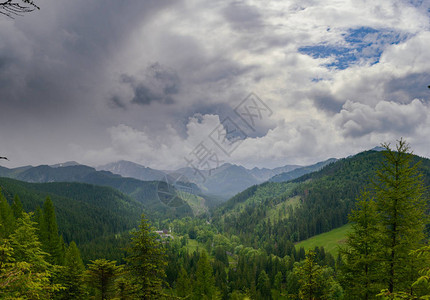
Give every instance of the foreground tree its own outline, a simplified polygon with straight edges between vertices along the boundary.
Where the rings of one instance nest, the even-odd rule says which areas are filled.
[[[116,261],[110,261],[103,259],[98,259],[91,262],[86,273],[86,280],[89,285],[96,290],[97,299],[105,300],[106,299],[110,299],[114,292],[115,287],[114,283],[116,278],[121,274],[122,268],[116,265]]]
[[[358,299],[372,299],[383,287],[379,281],[379,262],[377,258],[381,251],[380,242],[380,233],[376,209],[376,204],[369,191],[363,191],[357,202],[356,207],[350,214],[349,219],[352,224],[352,231],[347,235],[346,246],[341,248],[340,252],[344,257],[345,261],[342,266],[343,276],[343,283],[348,294],[351,298],[355,297]]]
[[[192,293],[192,288],[191,281],[186,271],[182,265],[181,267],[176,284],[177,295],[180,297],[186,297],[191,295]]]
[[[46,252],[50,254],[48,261],[52,264],[64,265],[64,255],[63,248],[61,244],[61,240],[58,231],[58,227],[56,219],[55,209],[52,201],[48,196],[43,205],[42,215],[39,219],[40,235],[43,248]]]
[[[76,245],[76,243],[72,241],[66,251],[65,258],[65,262],[64,266],[59,268],[57,279],[61,284],[65,288],[57,294],[57,299],[87,299],[86,291],[84,287],[83,275],[84,275],[85,268],[81,258],[79,250]]]
[[[0,188],[0,238],[8,238],[15,228],[15,220],[13,212],[7,200],[2,194]]]
[[[213,271],[209,261],[208,256],[205,250],[203,250],[199,259],[197,266],[196,276],[196,280],[194,284],[194,295],[195,299],[215,299],[217,291],[215,285],[215,280],[213,275]]]
[[[23,213],[21,218],[17,220],[17,228],[10,236],[10,242],[7,240],[0,240],[0,291],[2,299],[50,299],[53,293],[61,289],[60,285],[51,283],[52,266],[45,260],[47,254],[42,251],[41,246],[36,233],[35,223],[31,219],[31,214]]]
[[[127,267],[131,275],[135,285],[138,287],[137,296],[140,299],[156,299],[161,297],[162,293],[162,286],[165,276],[164,266],[166,265],[164,249],[159,241],[157,241],[157,235],[153,233],[153,231],[143,214],[138,231],[134,233],[131,246],[128,250]]]
[[[427,218],[425,214],[426,208],[426,200],[423,195],[425,191],[422,176],[418,171],[419,163],[413,164],[409,145],[402,138],[396,146],[395,152],[391,149],[389,144],[384,144],[385,151],[383,151],[384,159],[380,169],[377,173],[377,179],[374,183],[377,216],[380,232],[380,241],[379,245],[381,248],[379,260],[381,261],[381,277],[389,292],[402,291],[413,293],[412,284],[417,275],[418,265],[417,259],[408,253],[421,247],[425,236],[424,231]]]
[[[299,294],[300,299],[307,299],[311,300],[316,299],[320,299],[323,295],[323,288],[322,275],[323,271],[321,266],[316,263],[315,256],[315,252],[310,251],[306,253],[306,259],[299,265],[295,267],[294,272],[298,276],[300,285]]]
[[[408,144],[402,138],[393,151],[388,144],[384,144],[385,151],[382,152],[384,158],[373,182],[371,191],[363,192],[350,216],[353,230],[348,236],[346,246],[341,251],[345,259],[343,270],[344,285],[348,292],[349,297],[361,299],[374,299],[380,290],[384,290],[383,295],[408,295],[413,298],[418,291],[413,284],[418,276],[418,271],[425,262],[410,253],[422,247],[425,236],[424,232],[427,219],[425,212],[427,202],[423,195],[425,191],[422,176],[418,171],[419,163],[414,163]]]

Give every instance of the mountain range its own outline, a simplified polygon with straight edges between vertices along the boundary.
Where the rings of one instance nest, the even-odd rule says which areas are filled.
[[[287,165],[273,169],[263,168],[258,168],[248,169],[242,166],[226,163],[218,167],[211,170],[198,170],[188,167],[182,168],[175,170],[159,170],[153,169],[128,161],[120,161],[97,167],[96,170],[103,170],[118,174],[124,177],[131,177],[137,179],[146,181],[157,180],[164,180],[169,177],[181,178],[181,180],[195,183],[204,194],[211,195],[226,200],[241,191],[253,185],[264,182],[279,174],[292,171],[302,166],[296,165]]]
[[[220,231],[238,236],[245,245],[257,245],[267,247],[267,251],[276,253],[275,249],[268,249],[275,246],[281,249],[283,241],[296,242],[343,225],[347,222],[347,217],[360,191],[368,184],[383,156],[379,148],[341,159],[330,159],[307,167],[286,166],[284,170],[290,170],[276,175],[261,183],[255,183],[272,174],[273,170],[256,169],[250,170],[238,165],[225,164],[212,171],[204,183],[210,189],[192,182],[199,176],[192,168],[185,168],[174,171],[165,171],[155,170],[127,162],[109,165],[117,172],[141,177],[141,179],[126,177],[107,171],[71,162],[51,166],[45,165],[35,167],[27,166],[11,169],[0,167],[0,178],[0,185],[2,192],[10,202],[14,195],[21,197],[25,211],[30,211],[42,205],[44,199],[49,195],[53,200],[59,219],[60,230],[67,242],[73,240],[86,245],[90,254],[94,236],[102,238],[110,238],[122,231],[126,232],[135,226],[142,211],[153,222],[157,223],[167,219],[172,219],[210,214],[210,220]],[[415,161],[421,160],[420,169],[426,186],[430,186],[430,160],[414,156]],[[217,195],[231,193],[241,187],[246,187],[227,201],[222,201],[209,191],[217,191]],[[80,230],[75,233],[75,227],[86,228],[86,224],[97,229],[93,231]],[[268,242],[271,235],[276,237],[278,242],[277,246]],[[161,180],[140,180],[143,179],[155,179],[154,176],[164,176]],[[260,172],[260,180],[253,175]]]

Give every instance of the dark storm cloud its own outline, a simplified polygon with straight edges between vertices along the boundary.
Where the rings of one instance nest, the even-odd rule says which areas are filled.
[[[143,80],[135,76],[124,74],[120,76],[120,83],[125,84],[131,87],[133,95],[131,101],[125,101],[120,99],[119,96],[114,96],[111,101],[120,107],[124,107],[124,103],[129,102],[141,105],[148,105],[155,101],[164,104],[173,104],[175,101],[174,96],[178,94],[180,90],[181,82],[179,77],[174,71],[164,67],[158,63],[154,63],[147,68],[144,73]]]
[[[8,101],[8,108],[18,110],[32,109],[34,113],[68,112],[66,108],[79,102],[93,101],[87,98],[90,90],[96,89],[103,75],[105,65],[116,51],[121,47],[123,42],[137,25],[150,20],[160,10],[171,4],[171,1],[130,1],[126,3],[117,1],[71,1],[66,3],[48,2],[41,6],[41,10],[16,20],[14,24],[10,23],[0,29],[0,37],[2,44],[0,55],[0,89],[1,101]],[[60,106],[66,109],[59,110]]]
[[[234,29],[239,30],[254,31],[259,28],[263,27],[262,17],[258,9],[247,4],[242,1],[235,1],[228,6],[223,10],[223,14],[226,19],[231,25]]]
[[[429,91],[427,87],[430,82],[430,73],[413,73],[403,77],[395,78],[387,82],[384,87],[387,97],[393,101],[402,103],[406,103],[415,98],[420,99],[429,99]]]
[[[316,107],[322,110],[331,114],[338,113],[341,109],[344,102],[336,97],[329,91],[313,90],[310,94]]]

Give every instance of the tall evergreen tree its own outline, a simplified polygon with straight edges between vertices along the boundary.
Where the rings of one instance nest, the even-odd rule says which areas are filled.
[[[49,264],[46,260],[48,254],[43,251],[41,242],[39,241],[36,233],[35,222],[31,220],[31,214],[24,213],[22,218],[18,219],[17,224],[17,229],[10,236],[11,245],[14,250],[14,257],[15,261],[20,262],[25,262],[29,263],[33,266],[40,271],[44,271],[48,268]]]
[[[42,216],[41,220],[40,229],[41,240],[43,244],[43,248],[46,252],[50,254],[49,262],[53,264],[61,264],[64,256],[60,238],[58,232],[58,227],[56,219],[54,206],[52,200],[48,196],[43,205]]]
[[[5,198],[2,193],[0,188],[0,238],[8,238],[15,228],[15,220],[12,209],[11,208],[6,198]]]
[[[79,250],[73,240],[66,251],[65,256],[65,260],[64,267],[61,268],[59,272],[59,276],[58,280],[64,288],[64,290],[60,291],[57,296],[58,299],[86,299],[86,293],[83,282],[83,276],[85,269],[84,265],[81,258]]]
[[[294,271],[298,277],[299,285],[300,283],[299,295],[300,299],[309,299],[307,300],[321,299],[323,292],[323,288],[322,275],[323,271],[321,266],[316,263],[315,256],[315,252],[310,251],[306,253],[306,257],[304,261],[297,266]]]
[[[400,291],[409,291],[417,272],[417,262],[413,256],[409,255],[410,251],[418,249],[424,239],[426,201],[424,197],[424,186],[422,176],[418,171],[418,164],[413,164],[409,145],[401,138],[396,146],[395,152],[390,148],[389,144],[384,144],[384,160],[377,172],[377,179],[374,184],[377,215],[381,233],[380,244],[382,249],[380,259],[383,263],[381,277],[384,281],[389,292]]]
[[[22,203],[18,195],[15,195],[14,198],[12,205],[12,209],[15,219],[18,219],[22,217],[22,213],[24,212]]]
[[[183,266],[182,266],[180,270],[176,284],[177,295],[180,297],[186,297],[191,295],[192,293],[192,288],[191,281],[186,271]]]
[[[4,257],[9,257],[3,265],[7,268],[0,271],[0,288],[2,289],[3,295],[6,299],[50,299],[53,293],[60,289],[60,285],[56,284],[51,284],[51,266],[45,259],[46,253],[42,251],[41,246],[36,233],[35,223],[31,219],[31,214],[23,213],[22,218],[17,220],[17,228],[10,236],[10,246],[6,246],[0,247],[6,255],[1,255]]]
[[[122,268],[116,265],[116,261],[110,261],[103,259],[98,259],[91,262],[86,273],[86,279],[87,283],[97,291],[97,298],[102,300],[109,299],[113,295],[115,286],[114,283],[115,279],[121,274]]]
[[[369,191],[363,191],[358,199],[355,209],[350,214],[349,219],[352,224],[352,231],[348,233],[345,247],[341,247],[340,252],[345,258],[344,264],[342,266],[344,285],[350,297],[356,297],[359,299],[372,299],[380,291],[383,286],[379,283],[379,274],[380,272],[378,256],[381,252],[380,242],[381,238],[376,210],[376,204]]]
[[[208,256],[204,249],[201,254],[197,265],[196,278],[194,285],[194,295],[195,299],[216,299],[216,293],[215,280],[213,275],[213,271],[209,261]]]
[[[257,287],[258,293],[261,299],[271,299],[270,280],[267,274],[263,269],[259,274],[257,282]]]
[[[135,282],[139,289],[139,293],[138,295],[140,299],[150,299],[159,298],[162,294],[162,286],[165,276],[164,266],[166,265],[164,249],[159,241],[157,241],[157,236],[153,231],[143,214],[138,231],[133,234],[132,243],[128,250],[128,255],[126,259],[128,264],[127,266]]]

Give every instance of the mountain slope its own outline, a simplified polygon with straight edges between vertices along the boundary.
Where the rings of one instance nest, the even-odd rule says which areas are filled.
[[[286,172],[276,175],[269,179],[269,181],[276,182],[283,182],[295,179],[300,177],[306,174],[317,171],[321,169],[325,166],[336,161],[338,159],[332,158],[329,159],[325,161],[319,162],[313,165],[302,167],[297,168],[291,171]]]
[[[193,211],[190,206],[185,202],[175,207],[170,207],[165,205],[161,202],[157,193],[158,182],[152,181],[143,181],[132,178],[125,178],[106,171],[96,171],[94,168],[82,165],[76,165],[64,167],[52,167],[45,165],[35,167],[25,168],[17,172],[16,169],[6,169],[3,173],[7,176],[15,179],[32,183],[63,182],[76,182],[85,183],[114,188],[128,195],[145,206],[149,218],[154,219],[174,218],[193,215]]]
[[[273,247],[280,249],[285,240],[296,242],[341,226],[347,223],[347,216],[353,206],[360,191],[368,185],[383,157],[382,152],[367,151],[348,158],[342,159],[327,165],[319,171],[307,174],[290,182],[271,182],[251,187],[232,198],[213,212],[213,221],[222,231],[240,236],[243,243],[250,245],[258,245],[266,248],[268,252],[276,253]],[[430,186],[430,160],[414,156],[415,161],[422,160],[420,167],[426,185]],[[266,244],[270,236],[278,241],[277,245]],[[283,253],[278,253],[281,257]]]
[[[111,172],[111,173],[120,175],[123,177],[129,177],[137,179],[144,181],[156,181],[163,180],[166,175],[163,171],[153,169],[128,161],[121,161],[115,162],[100,166],[95,169],[99,171],[103,170]]]
[[[44,200],[49,196],[53,202],[55,207],[59,229],[66,242],[74,241],[78,244],[84,244],[98,237],[107,236],[120,233],[136,227],[139,223],[140,218],[144,208],[142,204],[119,192],[112,188],[79,183],[29,183],[7,178],[0,178],[0,185],[2,188],[2,192],[9,201],[12,201],[14,195],[18,195],[26,211],[34,211],[38,207],[42,207]]]

